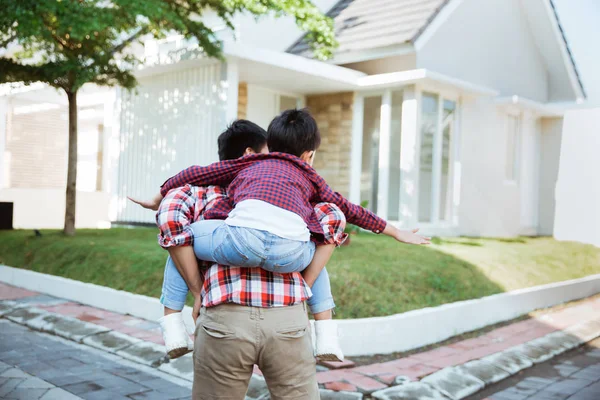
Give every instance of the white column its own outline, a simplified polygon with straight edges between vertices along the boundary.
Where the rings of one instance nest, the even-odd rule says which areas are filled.
[[[419,101],[418,96],[414,87],[406,87],[404,90],[402,108],[401,135],[400,168],[401,181],[400,192],[400,219],[403,226],[411,227],[416,225],[418,221],[418,201],[419,151]]]
[[[227,62],[226,83],[227,81],[226,102],[226,111],[225,115],[226,119],[226,123],[228,124],[237,119],[238,113],[238,97],[239,75],[238,65],[237,61],[233,60],[228,60]]]
[[[517,178],[519,182],[520,200],[520,205],[521,211],[520,216],[521,234],[528,235],[533,235],[537,233],[537,223],[538,185],[538,166],[539,162],[537,149],[540,141],[538,139],[539,131],[536,125],[536,117],[531,111],[526,111],[522,114],[520,128],[520,150],[518,154],[519,160],[520,172]]]
[[[364,99],[362,95],[356,92],[354,94],[353,109],[352,132],[351,160],[350,189],[350,195],[349,200],[354,203],[359,204],[360,202],[361,186],[362,164],[363,136],[364,112]]]
[[[120,200],[119,195],[119,185],[124,183],[119,181],[119,162],[121,162],[121,133],[120,129],[121,125],[121,109],[123,89],[117,87],[114,92],[114,101],[106,103],[104,108],[105,134],[106,146],[104,150],[105,168],[103,176],[106,180],[103,184],[103,190],[110,192],[109,221],[115,221],[120,217],[119,212],[119,208],[123,206],[125,199]],[[106,130],[106,123],[110,123],[110,130]]]
[[[388,214],[389,192],[390,163],[391,119],[391,103],[392,99],[390,88],[383,93],[380,118],[379,155],[379,163],[378,168],[379,180],[377,198],[377,213],[381,218],[386,219]]]
[[[443,98],[439,95],[438,97],[437,120],[433,143],[432,164],[431,213],[431,222],[436,223],[440,220],[440,214],[441,176],[442,164],[443,140],[442,130],[443,114]]]
[[[8,114],[8,97],[0,97],[0,189],[4,188],[7,183],[4,177],[8,175],[8,165],[5,165],[5,149],[7,137],[7,123],[6,125]]]

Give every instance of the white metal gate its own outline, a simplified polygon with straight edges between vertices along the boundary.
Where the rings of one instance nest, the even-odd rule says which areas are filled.
[[[170,72],[139,79],[140,84],[136,91],[121,91],[120,102],[120,149],[118,170],[117,205],[117,221],[135,223],[154,222],[154,213],[129,202],[125,196],[148,198],[157,193],[161,184],[168,178],[183,169],[194,164],[204,165],[218,160],[217,151],[217,137],[225,126],[226,96],[226,65],[221,63],[211,63],[189,69]]]

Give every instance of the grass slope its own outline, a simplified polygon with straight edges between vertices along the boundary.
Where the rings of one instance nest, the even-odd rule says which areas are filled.
[[[479,297],[514,289],[580,277],[600,272],[600,249],[591,246],[567,242],[558,242],[550,238],[484,239],[460,238],[435,239],[435,244],[429,247],[418,247],[399,244],[390,238],[366,234],[353,236],[351,245],[337,250],[328,266],[339,318],[350,318],[388,315],[419,308]],[[0,231],[0,263],[7,265],[65,277],[155,297],[160,295],[166,252],[156,244],[156,229],[138,228],[136,229],[78,230],[76,237],[65,237],[57,231],[43,231],[41,237],[35,237],[31,231]]]

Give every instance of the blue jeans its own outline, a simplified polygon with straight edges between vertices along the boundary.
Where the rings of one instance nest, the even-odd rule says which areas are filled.
[[[298,272],[304,270],[312,260],[315,250],[315,245],[311,242],[300,242],[282,238],[264,231],[248,228],[235,227],[226,225],[223,220],[205,220],[194,223],[190,226],[194,233],[194,252],[199,259],[210,261],[225,265],[231,265],[243,267],[260,267],[268,271],[280,273]],[[188,290],[187,285],[169,256],[166,263],[162,290],[161,303],[172,310],[179,310],[183,309]],[[313,296],[307,301],[313,314],[333,309],[335,305],[332,297],[329,277],[327,272],[324,268],[313,285],[312,290]]]

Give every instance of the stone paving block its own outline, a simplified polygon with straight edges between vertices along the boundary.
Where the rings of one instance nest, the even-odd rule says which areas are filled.
[[[551,396],[561,397],[566,398],[570,396],[588,386],[590,382],[588,380],[576,379],[567,379],[555,383],[545,388],[538,393],[542,395],[547,394]]]
[[[498,392],[493,395],[491,399],[494,400],[523,400],[527,399],[530,395],[519,391],[514,388],[509,388],[502,391]]]
[[[320,364],[325,367],[329,369],[334,369],[351,368],[355,367],[356,363],[350,360],[346,359],[345,360],[340,362],[330,361],[319,361]]]
[[[483,381],[469,374],[454,367],[449,367],[428,376],[421,380],[422,383],[425,383],[435,388],[442,393],[453,399],[459,400],[468,396],[484,388],[485,384]]]
[[[47,323],[42,330],[80,343],[84,337],[110,331],[110,329],[93,324],[84,322],[72,317],[64,316],[57,314],[50,314],[41,318]]]
[[[347,373],[349,374],[344,374],[342,379],[353,385],[357,387],[358,391],[365,394],[369,394],[373,392],[387,387],[388,386],[372,378],[362,375],[354,373]]]
[[[457,367],[458,370],[463,371],[479,379],[484,382],[486,386],[500,381],[510,376],[510,373],[484,360],[474,360]]]
[[[124,358],[153,367],[157,367],[166,361],[167,359],[165,347],[157,344],[145,342],[140,342],[117,352],[116,354]]]
[[[333,382],[325,384],[325,389],[341,392],[344,391],[352,392],[356,392],[359,390],[353,385],[348,383],[342,382]]]
[[[27,322],[43,315],[50,315],[49,313],[43,310],[31,307],[25,307],[23,308],[18,308],[4,315],[4,317],[8,319],[13,322],[23,325]]]
[[[552,351],[536,346],[529,342],[522,345],[516,346],[509,349],[518,353],[522,356],[530,360],[535,364],[541,363],[546,361],[553,357]]]
[[[0,300],[12,300],[30,296],[34,296],[39,294],[39,293],[20,288],[0,283]]]
[[[4,371],[1,375],[0,373],[0,377],[8,378],[12,378],[25,379],[31,376],[17,368],[11,368],[11,369]]]
[[[579,371],[582,368],[564,363],[563,364],[559,364],[554,366],[554,367],[562,377],[568,377]]]
[[[269,395],[269,393],[265,379],[261,376],[253,374],[250,381],[248,389],[246,395],[246,399],[250,400],[263,399],[264,397]]]
[[[81,398],[70,393],[60,388],[55,388],[48,390],[41,398],[40,396],[40,400],[80,400]]]
[[[320,389],[320,400],[363,400],[363,394],[361,393],[354,392],[336,391],[324,389]]]
[[[193,381],[193,363],[192,352],[186,355],[162,364],[159,366],[159,370],[163,371],[190,381]]]
[[[50,389],[37,389],[23,388],[17,387],[12,391],[7,394],[2,398],[7,399],[16,400],[38,400]]]
[[[600,376],[600,364],[595,364],[587,367],[572,375],[571,378],[582,379],[588,380],[593,382],[597,380]]]
[[[111,353],[115,353],[118,351],[137,343],[141,342],[141,340],[115,331],[108,332],[87,336],[81,341],[85,344]]]
[[[599,336],[600,336],[600,326],[594,321],[588,321],[565,329],[564,332],[575,336],[582,340],[583,342],[587,342],[592,340]]]
[[[373,398],[381,400],[448,400],[448,398],[436,389],[428,385],[421,382],[414,382],[403,385],[390,388],[375,392],[372,395]]]
[[[579,343],[579,339],[572,335],[566,334],[562,332],[556,332],[551,334],[544,336],[529,342],[528,343],[546,350],[553,356],[559,355],[568,350],[580,344],[574,344],[576,340]]]
[[[18,308],[24,307],[24,305],[11,300],[2,300],[4,301],[0,301],[0,317],[2,317],[6,314]]]
[[[18,303],[31,306],[53,306],[61,304],[65,304],[69,301],[52,296],[44,294],[40,294],[35,296],[25,297],[15,300]]]
[[[32,376],[24,380],[18,387],[28,389],[26,388],[33,389],[49,389],[54,387],[54,385],[52,385],[47,382],[36,377]]]
[[[522,370],[530,367],[534,364],[529,358],[523,357],[519,351],[513,349],[509,349],[500,353],[497,353],[483,358],[482,360],[492,364],[497,367],[502,369],[513,375]]]
[[[7,378],[7,379],[0,387],[0,399],[4,399],[10,393],[25,379],[21,378]]]

